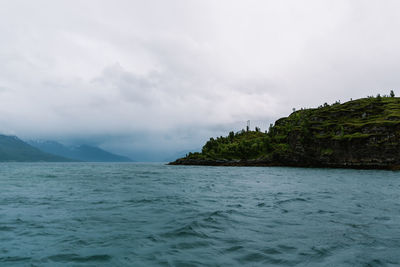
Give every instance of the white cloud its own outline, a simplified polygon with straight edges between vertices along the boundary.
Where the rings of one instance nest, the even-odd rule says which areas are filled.
[[[322,103],[387,92],[399,87],[400,50],[398,32],[400,21],[396,13],[400,5],[397,1],[242,1],[88,1],[17,1],[2,2],[0,13],[0,131],[19,135],[28,138],[50,138],[70,140],[91,140],[106,147],[129,150],[155,146],[154,150],[178,150],[199,146],[211,135],[219,135],[233,128],[238,131],[247,119],[256,121],[265,129],[270,122],[289,113],[292,108],[316,106]]]

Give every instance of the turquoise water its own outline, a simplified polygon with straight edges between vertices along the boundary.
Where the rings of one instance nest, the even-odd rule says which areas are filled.
[[[19,163],[2,163],[0,169],[0,266],[247,266],[400,266],[400,172],[326,169],[167,166],[163,164]]]

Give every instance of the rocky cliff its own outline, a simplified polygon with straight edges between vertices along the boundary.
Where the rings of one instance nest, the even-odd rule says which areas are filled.
[[[232,132],[226,137],[211,138],[204,146],[201,153],[190,153],[185,157],[169,163],[173,165],[205,165],[238,166],[283,166],[316,167],[365,168],[400,169],[400,98],[390,97],[369,97],[342,103],[336,103],[332,105],[325,104],[317,108],[295,111],[287,117],[277,120],[267,133],[256,131],[243,131],[236,133]]]

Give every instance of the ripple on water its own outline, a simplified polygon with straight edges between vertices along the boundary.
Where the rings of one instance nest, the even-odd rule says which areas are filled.
[[[27,257],[13,256],[9,256],[7,257],[0,257],[0,262],[15,262],[13,263],[18,262],[25,261],[29,261],[33,258]]]
[[[222,168],[179,166],[166,166],[162,164],[91,164],[85,163],[67,164],[61,163],[41,164],[2,164],[0,179],[0,266],[250,266],[400,266],[400,240],[397,233],[400,228],[399,204],[400,194],[400,180],[397,172],[280,168]]]
[[[284,204],[294,202],[306,202],[310,200],[308,199],[303,198],[295,197],[297,198],[293,198],[282,200],[276,201],[276,204]]]
[[[206,234],[201,231],[198,222],[195,221],[191,222],[191,223],[177,229],[161,234],[162,237],[166,238],[170,238],[172,239],[186,237],[203,238],[207,239],[208,237]]]
[[[112,257],[111,255],[103,254],[85,256],[81,256],[77,254],[58,254],[47,257],[48,260],[55,262],[82,262],[80,263],[87,262],[105,262],[110,261]]]
[[[12,231],[16,229],[16,227],[8,226],[0,226],[0,231],[5,232]]]

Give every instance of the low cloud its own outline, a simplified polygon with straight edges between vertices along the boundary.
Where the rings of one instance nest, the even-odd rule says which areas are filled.
[[[60,1],[42,1],[31,3],[16,0],[3,5],[0,15],[0,131],[6,134],[15,134],[27,139],[52,139],[73,143],[86,142],[142,159],[162,159],[164,155],[199,147],[211,136],[217,136],[232,130],[240,130],[248,119],[265,130],[271,122],[290,113],[292,108],[314,107],[324,103],[385,93],[399,87],[400,38],[397,33],[400,21],[396,13],[400,5],[397,1],[351,1],[308,1],[300,3],[296,1],[279,2],[259,1],[167,1],[118,1],[112,4],[107,1],[86,1],[82,2]]]

